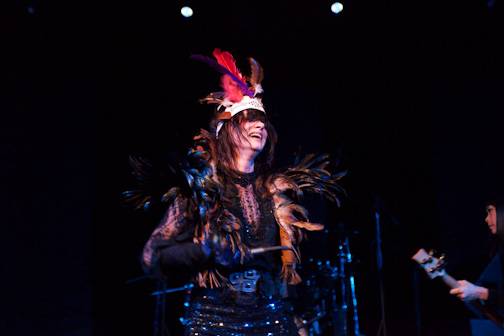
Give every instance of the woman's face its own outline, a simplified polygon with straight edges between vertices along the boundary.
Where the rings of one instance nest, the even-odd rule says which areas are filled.
[[[496,234],[497,230],[497,224],[496,211],[496,207],[492,205],[488,205],[486,209],[487,211],[487,215],[485,219],[485,221],[487,224],[492,234]]]
[[[242,125],[242,129],[243,129],[242,133],[246,141],[243,141],[245,146],[259,153],[264,149],[267,139],[268,135],[263,122],[259,120],[253,121],[245,121]]]
[[[233,135],[239,150],[242,153],[246,152],[250,152],[256,156],[264,149],[268,136],[266,128],[262,118],[251,117],[254,113],[249,114],[248,111],[243,111],[243,119],[240,124],[240,130],[241,134],[235,134]]]

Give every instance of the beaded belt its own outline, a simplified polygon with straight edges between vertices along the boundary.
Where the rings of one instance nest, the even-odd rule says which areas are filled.
[[[230,274],[229,279],[231,284],[230,288],[235,291],[243,292],[248,293],[255,293],[256,291],[257,283],[261,276],[259,272],[255,269],[251,269],[241,272],[237,272]]]

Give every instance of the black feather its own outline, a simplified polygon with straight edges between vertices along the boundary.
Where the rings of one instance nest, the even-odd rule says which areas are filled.
[[[331,201],[336,203],[339,207],[341,203],[340,198],[342,196],[346,196],[346,191],[338,182],[346,175],[347,171],[339,171],[335,173],[331,173],[328,169],[330,165],[329,156],[328,154],[322,154],[317,156],[314,154],[308,154],[301,159],[298,155],[295,160],[295,165],[284,172],[284,174],[296,184],[300,191],[297,191],[298,195],[307,192],[321,194]]]

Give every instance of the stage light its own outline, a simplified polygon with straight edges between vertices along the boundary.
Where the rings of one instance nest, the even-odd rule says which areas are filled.
[[[331,11],[336,14],[338,14],[343,11],[343,4],[340,2],[334,2],[331,6]]]
[[[193,15],[193,11],[191,7],[185,6],[181,8],[181,13],[184,17],[188,18],[192,16]]]

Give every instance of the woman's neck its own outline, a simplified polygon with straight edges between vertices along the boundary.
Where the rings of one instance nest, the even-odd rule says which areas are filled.
[[[243,156],[239,156],[235,162],[237,171],[241,172],[242,173],[250,173],[254,172],[254,158],[245,157]]]

